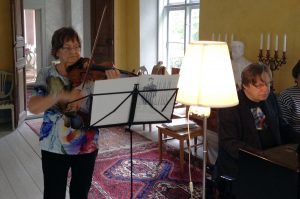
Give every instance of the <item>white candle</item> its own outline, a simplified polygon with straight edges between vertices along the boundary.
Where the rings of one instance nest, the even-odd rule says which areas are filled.
[[[286,52],[286,41],[287,37],[285,33],[284,35],[284,39],[283,42],[284,40],[283,45],[283,52]]]
[[[219,33],[218,36],[218,41],[221,41],[221,33]]]
[[[263,48],[263,33],[261,33],[260,38],[260,50],[264,49]]]
[[[276,34],[275,39],[275,51],[278,51],[278,34]]]
[[[268,33],[267,38],[267,50],[270,50],[270,33]]]
[[[227,33],[225,33],[224,40],[226,43],[227,41]]]
[[[214,33],[212,33],[212,41],[214,41],[214,37],[215,37]]]

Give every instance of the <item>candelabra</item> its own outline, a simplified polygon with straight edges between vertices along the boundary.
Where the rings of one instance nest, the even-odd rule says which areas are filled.
[[[283,64],[286,64],[286,54],[287,40],[287,36],[285,33],[283,36],[283,53],[281,58],[279,58],[278,53],[278,34],[275,35],[275,43],[274,48],[275,54],[274,52],[274,57],[271,57],[270,50],[270,39],[271,35],[269,32],[267,35],[267,47],[266,54],[264,57],[263,52],[263,40],[264,36],[263,33],[261,33],[260,38],[260,48],[258,58],[259,58],[259,62],[261,62],[269,66],[272,72],[279,69]]]
[[[278,54],[278,50],[275,50],[274,57],[271,57],[270,52],[270,50],[268,50],[267,49],[265,57],[263,54],[263,50],[261,48],[259,51],[258,59],[259,57],[259,62],[261,62],[265,64],[270,67],[271,71],[279,70],[279,69],[282,65],[286,64],[286,53],[284,50],[281,58],[279,58]]]

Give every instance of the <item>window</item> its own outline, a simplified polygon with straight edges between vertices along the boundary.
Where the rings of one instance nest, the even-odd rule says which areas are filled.
[[[159,45],[158,54],[159,60],[163,60],[164,64],[169,70],[173,67],[180,68],[187,44],[195,40],[199,40],[199,0],[159,0],[159,10],[158,14],[159,24]]]

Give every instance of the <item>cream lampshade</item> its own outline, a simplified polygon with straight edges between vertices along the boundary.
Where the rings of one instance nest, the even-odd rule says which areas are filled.
[[[197,41],[188,45],[180,70],[180,75],[178,85],[177,101],[186,105],[208,107],[197,113],[204,117],[203,124],[203,187],[202,198],[205,199],[205,190],[206,160],[207,152],[206,145],[207,117],[209,117],[210,112],[210,108],[221,108],[234,106],[239,103],[232,68],[228,47],[226,42],[208,41]]]
[[[238,100],[229,52],[227,44],[225,42],[203,41],[199,41],[190,44],[187,48],[180,70],[180,75],[178,85],[177,101],[187,105],[197,105],[207,107],[212,107],[216,108],[233,106],[238,104]]]

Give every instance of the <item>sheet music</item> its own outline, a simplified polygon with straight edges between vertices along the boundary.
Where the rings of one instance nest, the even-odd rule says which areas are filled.
[[[156,121],[165,121],[168,117],[170,120],[172,113],[176,95],[177,84],[179,76],[177,75],[142,75],[138,77],[123,78],[95,81],[90,124],[94,126],[102,126],[118,124],[127,124],[129,118],[132,96],[130,96],[134,88],[134,84],[138,84],[138,89],[141,95],[145,97],[146,101],[140,96],[138,96],[134,120],[133,122],[149,122],[153,123]],[[160,89],[174,89],[172,90],[154,91]],[[161,114],[160,114],[152,108],[157,109]],[[153,107],[147,103],[153,104]],[[161,116],[162,113],[164,116]]]
[[[94,93],[92,105],[91,120],[90,124],[92,125],[100,119],[104,117],[118,106],[125,98],[129,96],[129,94],[133,89],[134,84],[138,82],[138,77],[133,77],[131,78],[121,78],[117,79],[103,80],[95,81],[94,89]],[[128,120],[130,108],[131,101],[131,97],[112,114],[108,117],[101,121],[101,124],[107,125],[110,124],[116,124],[123,123]],[[104,94],[106,93],[113,93],[115,94],[100,95],[96,94]],[[118,94],[118,92],[123,92],[127,90],[127,93],[122,93]]]
[[[169,103],[167,107],[163,110],[163,109],[174,92],[174,90],[165,91],[161,89],[168,89],[177,88],[178,78],[179,80],[179,75],[141,75],[139,81],[139,86],[140,94],[144,96],[150,103],[149,104],[145,102],[142,97],[139,96],[138,99],[136,109],[135,117],[134,122],[149,121],[156,121],[154,120],[160,121],[165,119],[162,116],[157,114],[157,112],[149,105],[152,104],[154,108],[155,108],[169,118],[171,117],[173,111],[173,107],[175,99],[173,99],[173,103]],[[160,91],[155,91],[143,92],[147,90],[162,90]]]

